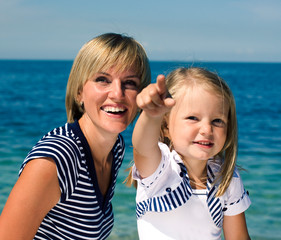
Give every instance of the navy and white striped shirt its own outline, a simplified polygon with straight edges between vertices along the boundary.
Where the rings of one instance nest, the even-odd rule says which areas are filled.
[[[113,157],[112,170],[112,177],[109,189],[105,197],[100,192],[91,153],[89,146],[81,130],[77,121],[71,124],[67,123],[62,127],[56,128],[44,136],[31,150],[21,166],[20,175],[28,161],[33,159],[45,157],[49,157],[53,159],[57,166],[57,171],[61,193],[61,198],[54,208],[50,210],[43,220],[38,230],[34,239],[88,239],[106,239],[110,233],[113,227],[113,214],[111,201],[113,196],[116,183],[116,178],[124,156],[124,141],[120,134],[112,150]]]

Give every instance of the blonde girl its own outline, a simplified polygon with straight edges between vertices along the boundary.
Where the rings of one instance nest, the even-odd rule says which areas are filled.
[[[178,68],[168,75],[166,81],[164,76],[159,75],[155,84],[151,84],[140,93],[137,98],[137,104],[143,110],[136,124],[133,134],[134,160],[135,164],[132,171],[133,178],[137,181],[137,216],[138,230],[140,239],[209,239],[221,239],[222,229],[226,240],[238,240],[249,239],[244,212],[250,205],[250,200],[236,168],[237,146],[237,126],[235,104],[234,98],[225,81],[215,74],[201,68]]]

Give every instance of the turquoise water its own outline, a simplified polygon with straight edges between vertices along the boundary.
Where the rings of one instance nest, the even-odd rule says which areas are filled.
[[[228,82],[236,99],[239,130],[239,148],[238,163],[247,170],[241,173],[245,187],[249,190],[252,204],[246,213],[248,227],[252,239],[263,240],[281,239],[281,125],[281,64],[261,63],[191,63],[169,62],[151,62],[153,80],[160,73],[166,73],[178,66],[203,66],[217,72]],[[1,118],[0,131],[0,212],[1,212],[11,189],[17,179],[19,167],[31,147],[48,131],[65,123],[66,117],[64,106],[65,89],[72,61],[0,61],[0,114]],[[135,212],[135,190],[122,184],[127,175],[126,169],[132,159],[131,136],[133,124],[123,134],[127,145],[124,163],[120,172],[114,198],[115,220],[115,227],[109,240],[137,239]]]

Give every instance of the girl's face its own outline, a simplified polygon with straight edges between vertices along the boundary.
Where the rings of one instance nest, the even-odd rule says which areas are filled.
[[[116,134],[124,131],[134,118],[137,112],[136,97],[139,91],[140,80],[133,68],[120,72],[116,72],[114,66],[108,70],[103,72],[99,72],[87,80],[83,87],[82,91],[79,94],[78,99],[80,102],[84,102],[84,107],[85,111],[83,116],[88,120],[88,123],[93,124],[96,129],[99,130]]]
[[[175,107],[171,110],[168,123],[169,133],[175,149],[186,161],[199,160],[207,160],[220,152],[224,145],[226,140],[228,119],[229,105],[223,101],[223,98],[206,90],[199,86],[195,86],[192,90],[188,91],[182,90],[178,99],[177,98]]]

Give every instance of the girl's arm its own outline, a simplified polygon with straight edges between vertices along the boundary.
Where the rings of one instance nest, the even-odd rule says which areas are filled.
[[[55,162],[48,158],[43,158],[30,161],[25,167],[18,180],[12,190],[0,217],[0,239],[11,240],[20,240],[33,239],[43,219],[52,207],[53,208],[60,198],[61,193],[60,191]]]
[[[244,211],[243,213],[233,216],[224,216],[223,225],[223,229],[225,240],[250,240],[250,237],[247,228],[245,216]]]
[[[156,84],[151,84],[140,93],[137,97],[137,104],[143,111],[140,116],[135,126],[133,133],[132,141],[134,149],[134,158],[135,164],[142,178],[150,176],[157,168],[160,162],[161,158],[161,153],[158,144],[159,137],[161,124],[164,116],[171,108],[175,103],[174,99],[169,98],[165,99],[166,92],[165,77],[162,75],[158,75]]]

